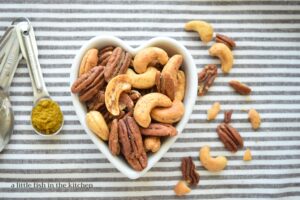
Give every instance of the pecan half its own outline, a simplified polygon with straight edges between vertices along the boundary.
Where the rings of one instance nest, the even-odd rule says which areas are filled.
[[[103,48],[99,51],[98,58],[98,65],[106,66],[105,65],[107,64],[110,57],[115,47],[111,46],[107,46]]]
[[[132,57],[131,54],[125,51],[121,48],[120,47],[116,47],[113,51],[109,58],[109,59],[104,69],[104,73],[105,79],[107,82],[114,77],[120,74],[125,74],[131,62]]]
[[[148,128],[141,128],[141,131],[142,135],[151,136],[173,136],[177,135],[177,131],[175,127],[170,124],[160,123],[151,123]]]
[[[110,132],[109,137],[109,142],[108,140],[109,148],[110,150],[113,155],[119,155],[120,153],[119,134],[118,136],[118,120],[116,119],[114,119],[111,124]]]
[[[251,89],[250,87],[240,82],[235,80],[231,80],[230,82],[229,80],[229,85],[237,92],[242,95],[246,95],[250,94],[252,90]]]
[[[94,81],[96,77],[100,77],[99,76],[103,70],[103,66],[98,66],[93,68],[86,73],[82,74],[72,85],[71,90],[72,93],[78,93],[85,89]]]
[[[169,73],[165,73],[163,76],[158,70],[156,74],[155,80],[157,91],[168,96],[171,100],[174,100],[175,96],[175,92],[176,86],[175,88],[175,83],[170,74]]]
[[[214,81],[217,76],[217,66],[213,64],[208,64],[210,65],[206,65],[203,70],[199,73],[198,74],[198,96],[204,96],[207,92],[210,87],[211,87],[214,82]]]
[[[229,123],[231,122],[231,118],[233,111],[234,110],[228,110],[230,111],[225,111],[224,114],[224,123],[228,124]]]
[[[138,171],[140,171],[147,167],[147,156],[144,148],[141,134],[138,126],[134,119],[135,118],[129,117],[131,116],[127,116],[120,120],[119,119],[118,125],[119,139],[121,146],[121,151],[127,161],[132,168]]]
[[[104,92],[105,91],[101,90],[95,95],[95,97],[91,99],[91,100],[87,102],[87,107],[89,111],[94,110],[99,110],[104,104],[105,106],[105,97]]]
[[[83,102],[87,101],[91,99],[103,88],[105,84],[104,75],[103,70],[93,81],[89,86],[79,93],[79,100]]]
[[[217,131],[219,138],[223,143],[226,149],[227,149],[232,152],[236,152],[238,149],[243,148],[243,139],[237,130],[228,124],[222,123],[217,127]]]
[[[236,44],[233,39],[232,39],[227,36],[220,34],[217,33],[216,36],[216,42],[219,43],[223,43],[231,49],[235,48],[236,46]]]
[[[195,186],[199,183],[200,177],[195,168],[195,163],[194,165],[193,161],[191,157],[186,157],[182,159],[181,166],[182,175],[184,180],[191,185]]]

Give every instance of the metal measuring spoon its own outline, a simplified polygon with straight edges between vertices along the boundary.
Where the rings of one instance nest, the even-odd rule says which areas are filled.
[[[27,18],[20,18],[15,21],[15,26],[20,46],[23,56],[26,60],[33,88],[34,102],[33,108],[42,100],[46,99],[50,100],[54,102],[50,97],[45,85],[42,74],[40,64],[38,60],[38,51],[36,42],[33,28],[30,22]],[[41,132],[35,128],[32,124],[32,119],[31,124],[35,132],[40,135],[45,136],[51,136],[55,135],[60,132],[62,128],[64,123],[64,118],[62,121],[60,128],[54,133],[48,134]]]
[[[8,90],[15,72],[20,60],[21,60],[22,56],[14,27],[10,26],[6,31],[0,41],[0,153],[8,142],[13,132],[14,118],[13,112],[9,98],[8,94]]]

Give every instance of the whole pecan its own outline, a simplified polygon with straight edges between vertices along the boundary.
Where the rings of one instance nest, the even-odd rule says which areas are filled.
[[[232,39],[227,36],[220,34],[216,34],[216,42],[219,43],[223,43],[231,49],[235,48],[236,46],[236,45],[233,39]]]
[[[225,111],[224,114],[224,123],[228,124],[229,123],[231,122],[231,118],[233,111],[234,110],[228,110],[230,111]]]
[[[110,132],[109,137],[109,142],[108,140],[109,148],[110,150],[113,155],[119,155],[120,153],[119,134],[118,136],[118,120],[116,119],[114,119],[111,124]]]
[[[232,152],[236,152],[238,149],[243,148],[243,139],[237,130],[228,124],[222,123],[217,127],[217,131],[219,138],[223,143],[226,149],[227,149]]]
[[[109,59],[104,69],[104,73],[105,79],[107,82],[111,79],[117,75],[126,73],[127,70],[131,62],[132,57],[131,54],[125,51],[120,47],[116,47],[113,51],[109,58]]]
[[[173,136],[177,135],[177,131],[175,127],[170,124],[160,123],[151,123],[148,128],[141,128],[141,131],[142,135],[151,136]]]
[[[208,64],[210,65],[206,65],[200,73],[198,73],[198,96],[204,96],[207,92],[210,87],[211,87],[214,82],[214,81],[217,76],[217,66],[213,64]]]
[[[119,139],[121,146],[121,151],[127,161],[132,168],[138,171],[140,171],[147,167],[147,156],[144,148],[141,134],[139,128],[133,117],[127,116],[125,116],[125,117],[119,120],[118,125]]]
[[[191,157],[184,157],[182,160],[181,164],[181,168],[182,174],[184,180],[191,185],[195,186],[199,183],[200,177],[195,168],[195,163],[194,165],[193,161]]]
[[[104,92],[105,91],[101,90],[95,95],[95,97],[91,99],[91,100],[87,102],[87,107],[89,111],[93,110],[97,110],[104,105],[105,105],[105,101],[104,96],[105,98]]]
[[[107,64],[110,57],[115,47],[111,46],[107,46],[103,48],[99,51],[98,58],[98,65],[106,66],[106,64]]]

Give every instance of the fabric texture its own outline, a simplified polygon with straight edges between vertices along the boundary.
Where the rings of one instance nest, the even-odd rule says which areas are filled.
[[[46,85],[50,94],[62,107],[65,119],[63,131],[52,139],[40,137],[33,132],[29,118],[33,100],[31,84],[27,68],[24,59],[18,67],[9,92],[15,116],[14,133],[9,144],[0,155],[0,199],[21,198],[35,199],[33,198],[124,199],[177,199],[172,189],[181,177],[180,164],[183,157],[188,156],[192,157],[200,174],[200,182],[185,199],[300,199],[300,63],[300,1],[268,1],[250,0],[244,1],[196,0],[147,0],[135,1],[107,0],[103,1],[85,0],[0,0],[0,36],[4,33],[7,26],[17,17],[28,17],[34,26],[39,52],[39,57]],[[75,55],[81,46],[92,37],[100,35],[115,35],[135,47],[156,36],[168,36],[180,41],[192,54],[199,72],[207,63],[219,63],[218,59],[209,56],[208,49],[213,42],[206,45],[199,41],[197,33],[184,31],[184,23],[193,19],[209,21],[213,26],[216,32],[230,36],[236,41],[237,45],[233,52],[235,59],[233,69],[229,75],[225,75],[220,72],[213,86],[206,96],[198,98],[189,122],[176,142],[156,165],[139,180],[130,180],[115,169],[96,147],[82,128],[76,115],[70,96],[70,68]],[[245,141],[245,148],[233,154],[227,151],[219,140],[215,130],[218,124],[223,121],[223,112],[233,108],[233,126],[239,130]],[[210,173],[202,167],[198,158],[199,148],[204,145],[211,145],[212,155],[226,155],[229,161],[227,168],[219,173]],[[228,85],[228,81],[233,79],[239,80],[250,86],[253,91],[249,98],[236,94]],[[262,115],[262,125],[258,131],[253,131],[247,117],[247,109],[254,108]],[[206,111],[216,101],[220,102],[222,111],[214,121],[206,122]],[[253,160],[249,162],[243,162],[243,154],[246,148],[251,148]]]

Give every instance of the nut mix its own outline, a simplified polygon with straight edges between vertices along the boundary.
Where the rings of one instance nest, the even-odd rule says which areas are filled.
[[[104,141],[107,141],[108,147],[112,154],[116,156],[121,155],[134,170],[141,171],[147,167],[148,159],[146,152],[155,153],[160,149],[162,137],[171,137],[177,135],[177,131],[174,124],[180,120],[184,113],[184,104],[182,103],[185,92],[185,75],[184,71],[180,70],[183,60],[181,55],[173,55],[170,59],[167,53],[163,49],[156,47],[149,47],[142,50],[134,57],[129,53],[120,47],[108,46],[101,49],[90,49],[84,56],[80,67],[78,79],[73,84],[71,88],[72,93],[78,93],[80,101],[86,105],[88,112],[86,115],[86,122],[89,129]]]

